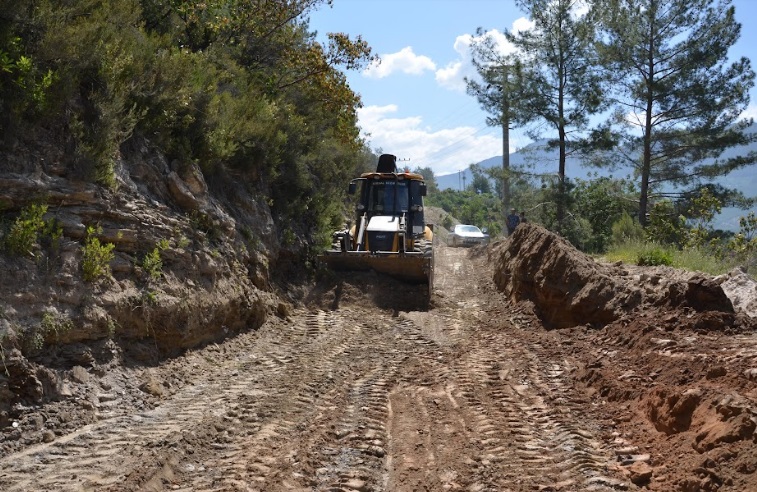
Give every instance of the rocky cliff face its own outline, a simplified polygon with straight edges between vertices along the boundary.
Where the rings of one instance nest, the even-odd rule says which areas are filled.
[[[201,171],[193,164],[169,163],[143,141],[134,140],[117,164],[117,188],[111,191],[78,178],[72,166],[63,166],[63,152],[30,148],[7,157],[0,165],[0,212],[4,212],[5,234],[20,211],[34,203],[47,205],[46,221],[60,227],[63,235],[52,244],[36,245],[29,255],[0,254],[0,340],[3,365],[0,369],[0,414],[21,397],[12,388],[40,387],[32,402],[55,397],[55,388],[45,388],[45,384],[21,384],[12,377],[33,377],[36,370],[28,366],[55,358],[58,363],[89,366],[106,363],[116,352],[128,351],[134,357],[148,361],[258,327],[269,314],[285,315],[287,307],[271,290],[271,270],[280,254],[276,228],[267,204],[253,195],[237,176],[222,176],[206,183]],[[88,226],[94,227],[100,244],[114,243],[114,258],[109,264],[112,273],[87,282],[82,276],[83,246]]]

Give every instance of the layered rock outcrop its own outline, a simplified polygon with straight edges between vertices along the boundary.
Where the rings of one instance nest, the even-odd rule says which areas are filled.
[[[123,151],[125,156],[116,163],[116,188],[111,190],[81,179],[72,167],[59,164],[64,157],[49,150],[42,158],[40,152],[16,152],[0,166],[0,212],[4,212],[5,235],[20,212],[34,203],[48,206],[44,219],[62,232],[51,244],[36,244],[30,254],[0,254],[0,350],[14,370],[0,371],[0,417],[14,402],[32,402],[56,397],[54,385],[32,385],[41,391],[21,394],[13,390],[25,385],[18,378],[33,378],[47,358],[56,357],[56,364],[66,366],[67,347],[84,344],[91,347],[106,340],[151,361],[258,327],[270,314],[279,315],[286,312],[285,304],[272,292],[271,269],[280,253],[277,232],[267,204],[237,178],[219,174],[208,184],[196,164],[171,163],[136,137]],[[92,227],[101,245],[114,244],[114,259],[108,263],[110,273],[88,282],[83,276],[82,265],[87,227]],[[85,366],[108,362],[91,356]],[[80,357],[71,356],[70,365],[83,365]],[[141,343],[151,350],[137,349]]]

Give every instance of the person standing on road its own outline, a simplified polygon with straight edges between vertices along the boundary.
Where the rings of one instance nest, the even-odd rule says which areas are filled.
[[[506,219],[506,225],[508,232],[508,236],[512,235],[515,229],[520,223],[520,218],[517,213],[515,208],[512,208],[509,214]]]

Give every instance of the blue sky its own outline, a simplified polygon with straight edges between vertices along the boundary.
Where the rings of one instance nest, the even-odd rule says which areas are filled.
[[[463,76],[474,76],[469,47],[478,27],[488,31],[514,30],[527,21],[513,0],[334,0],[332,8],[325,6],[310,15],[310,29],[319,33],[319,39],[328,32],[344,32],[354,37],[360,34],[382,61],[378,68],[345,73],[351,88],[361,95],[364,107],[359,111],[359,124],[372,149],[394,154],[411,168],[430,167],[437,176],[454,173],[482,160],[503,154],[501,128],[487,126],[485,114],[475,98],[466,94]],[[752,57],[752,68],[757,71],[757,60],[753,56],[757,50],[757,0],[733,0],[737,21],[743,25],[741,37],[730,53],[734,56]],[[531,142],[521,131],[515,130],[510,135],[510,151],[513,152]],[[752,89],[751,104],[746,116],[757,117],[757,89]]]

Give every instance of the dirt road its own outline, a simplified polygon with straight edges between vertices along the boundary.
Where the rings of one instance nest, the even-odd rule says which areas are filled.
[[[602,441],[598,424],[587,418],[584,408],[592,402],[574,395],[565,379],[565,361],[552,359],[543,346],[549,342],[521,338],[516,316],[501,308],[491,309],[468,250],[440,247],[437,252],[435,308],[425,311],[400,312],[375,307],[356,285],[343,286],[338,310],[304,309],[222,346],[208,347],[150,370],[109,374],[98,398],[96,422],[8,455],[0,461],[0,487],[7,492],[25,490],[528,490],[541,486],[568,487],[576,490],[625,488],[625,482],[607,468],[615,461],[616,446]],[[126,395],[132,387],[151,381],[159,387],[147,408],[139,410]],[[165,383],[173,378],[183,380],[173,392]]]
[[[435,294],[429,310],[392,310],[392,303],[407,307],[410,291],[397,287],[388,294],[368,275],[327,285],[284,319],[271,319],[260,329],[149,368],[122,367],[98,374],[72,376],[72,399],[40,409],[29,409],[19,421],[14,446],[6,442],[0,462],[0,489],[7,492],[39,490],[320,491],[544,491],[633,490],[652,482],[658,490],[678,490],[659,472],[653,482],[649,465],[666,460],[644,450],[643,433],[622,432],[621,425],[638,422],[627,406],[618,410],[575,377],[590,374],[580,360],[597,356],[596,338],[576,332],[574,340],[543,329],[533,315],[507,302],[492,287],[484,253],[441,246],[436,250]]]

